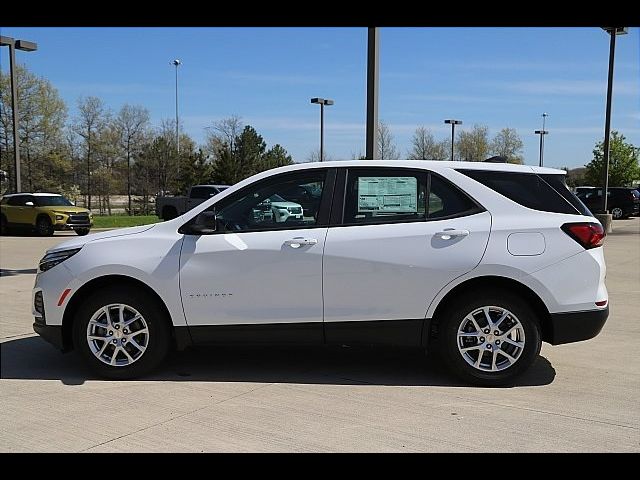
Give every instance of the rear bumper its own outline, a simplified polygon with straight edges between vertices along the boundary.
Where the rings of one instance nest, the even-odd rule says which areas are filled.
[[[33,328],[35,332],[48,342],[50,343],[60,350],[65,352],[65,347],[64,343],[62,330],[62,326],[47,325],[37,321],[41,319],[36,319],[36,322],[33,323]]]
[[[556,345],[581,341],[590,339],[598,335],[607,320],[609,313],[609,305],[603,309],[576,312],[556,313],[551,313],[551,318],[552,334],[549,343]]]

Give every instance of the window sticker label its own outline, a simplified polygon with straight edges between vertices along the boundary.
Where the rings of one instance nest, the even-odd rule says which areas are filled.
[[[358,212],[387,213],[417,213],[417,177],[358,177]]]

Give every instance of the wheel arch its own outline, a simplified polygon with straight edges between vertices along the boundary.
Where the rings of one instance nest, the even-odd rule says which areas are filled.
[[[174,346],[183,347],[185,340],[177,338],[176,333],[168,307],[162,298],[153,288],[141,281],[132,277],[124,275],[105,275],[93,279],[83,285],[77,290],[69,300],[64,312],[62,322],[62,330],[64,351],[68,351],[74,349],[73,340],[73,324],[75,315],[83,300],[99,289],[114,285],[123,286],[144,291],[155,300],[163,311],[168,322]]]
[[[527,301],[533,309],[536,317],[540,323],[542,341],[549,342],[553,337],[551,316],[549,311],[540,296],[529,287],[518,281],[511,278],[499,276],[481,276],[469,279],[462,282],[451,289],[439,302],[431,318],[428,336],[425,340],[425,344],[438,337],[438,330],[439,322],[443,314],[451,305],[457,301],[468,292],[476,292],[480,290],[507,290],[516,293]]]

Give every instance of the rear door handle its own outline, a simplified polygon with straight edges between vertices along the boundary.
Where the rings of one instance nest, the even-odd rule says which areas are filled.
[[[438,232],[434,235],[444,240],[449,240],[455,237],[466,237],[471,233],[467,230],[461,229],[445,229],[444,231]]]
[[[314,245],[318,243],[317,239],[310,238],[306,238],[298,237],[300,238],[295,238],[288,240],[287,239],[284,243],[292,248],[296,249],[304,245]]]

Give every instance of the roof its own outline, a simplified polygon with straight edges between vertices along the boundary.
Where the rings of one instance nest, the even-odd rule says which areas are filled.
[[[439,169],[443,168],[485,170],[529,173],[552,174],[566,174],[566,171],[559,169],[526,165],[521,165],[505,163],[477,162],[418,160],[346,160],[342,161],[314,162],[297,164],[293,166],[283,167],[279,167],[285,169],[295,169],[316,168],[321,166],[328,167],[349,167],[360,166],[373,167],[377,166],[392,167],[417,168],[429,169],[434,168]]]
[[[5,197],[9,197],[21,195],[44,196],[62,196],[62,195],[55,193],[45,193],[41,192],[37,193],[21,192],[20,193],[6,194],[2,196]]]

